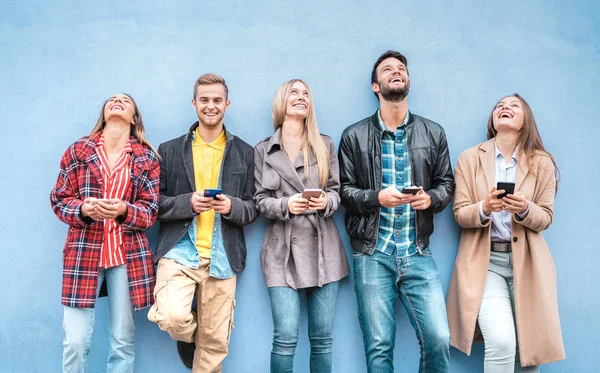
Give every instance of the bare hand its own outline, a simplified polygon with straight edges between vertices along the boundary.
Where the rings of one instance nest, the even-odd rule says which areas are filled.
[[[495,186],[493,186],[485,200],[483,200],[482,209],[485,215],[488,216],[493,212],[498,212],[502,210],[502,199],[497,198],[499,195],[505,192],[503,189],[497,190]]]
[[[292,195],[288,200],[288,209],[291,214],[293,214],[297,215],[302,213],[307,210],[308,206],[308,200],[304,198],[302,198],[300,193],[299,193]]]
[[[327,200],[326,193],[322,192],[319,198],[309,197],[308,200],[308,209],[313,210],[325,210],[327,206]]]
[[[93,199],[91,198],[85,198],[84,201],[83,205],[81,207],[81,215],[85,217],[89,217],[95,220],[100,220],[102,219],[98,214],[94,206],[89,202]]]
[[[522,214],[527,210],[528,206],[528,202],[525,198],[519,191],[514,194],[509,194],[502,199],[502,209],[510,213]]]
[[[431,204],[431,198],[428,193],[424,192],[423,188],[419,186],[419,190],[416,195],[412,196],[411,201],[411,206],[416,210],[424,210],[428,208]]]
[[[212,206],[215,211],[216,212],[222,214],[229,214],[231,211],[231,200],[226,195],[222,194],[218,194],[215,199],[212,200]]]
[[[98,215],[102,219],[114,219],[121,215],[125,214],[127,210],[127,206],[124,202],[119,199],[112,199],[107,201],[98,200],[95,205],[94,208]]]
[[[210,197],[204,197],[202,192],[194,192],[191,199],[192,209],[195,213],[200,213],[208,211],[213,208],[212,202],[214,198]]]
[[[401,204],[407,204],[411,202],[412,195],[408,194],[404,194],[398,191],[395,186],[391,186],[381,190],[378,194],[378,198],[379,202],[383,207],[392,208],[396,207]]]

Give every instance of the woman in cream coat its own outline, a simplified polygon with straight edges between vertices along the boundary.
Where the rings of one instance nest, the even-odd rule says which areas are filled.
[[[530,107],[522,97],[515,94],[503,98],[495,107],[488,120],[488,140],[463,152],[459,158],[455,172],[456,186],[453,211],[462,232],[448,296],[447,306],[452,345],[465,353],[470,354],[475,332],[479,326],[485,342],[484,372],[488,373],[539,372],[538,365],[560,360],[565,358],[558,312],[555,267],[549,250],[541,232],[549,227],[553,218],[553,205],[557,187],[558,171],[553,158],[544,148]],[[515,192],[503,198],[497,198],[504,190],[496,190],[497,181],[511,181],[515,183]]]

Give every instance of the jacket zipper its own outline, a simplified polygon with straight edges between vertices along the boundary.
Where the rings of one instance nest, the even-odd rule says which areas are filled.
[[[414,168],[413,160],[411,154],[412,149],[411,136],[412,132],[412,128],[407,128],[407,134],[408,152],[409,162],[411,165],[411,180],[414,184],[415,179]],[[422,251],[418,243],[419,230],[418,227],[418,211],[415,211],[415,245],[417,249],[419,254],[422,254]]]

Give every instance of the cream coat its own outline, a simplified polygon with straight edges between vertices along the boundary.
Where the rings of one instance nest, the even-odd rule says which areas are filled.
[[[518,156],[518,167],[516,177],[516,190],[522,193],[529,202],[529,214],[521,222],[513,214],[512,225],[512,240],[516,322],[521,366],[539,365],[565,359],[558,311],[555,267],[549,250],[541,233],[552,224],[556,181],[553,162],[547,156],[536,156],[533,169],[529,169],[526,157],[521,152]],[[452,346],[470,355],[490,257],[490,221],[482,225],[479,215],[479,202],[485,199],[494,184],[495,176],[494,138],[465,151],[459,158],[455,171],[456,186],[453,211],[462,231],[458,253],[456,258],[447,301],[447,307]]]

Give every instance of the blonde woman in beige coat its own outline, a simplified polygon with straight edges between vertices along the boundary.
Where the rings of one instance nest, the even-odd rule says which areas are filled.
[[[484,373],[539,372],[539,365],[565,359],[558,311],[555,268],[550,252],[541,232],[549,227],[553,219],[553,205],[557,187],[558,171],[553,157],[544,148],[530,107],[522,97],[515,94],[503,98],[495,107],[488,120],[488,140],[461,153],[455,171],[456,186],[453,211],[457,222],[463,229],[448,296],[447,307],[452,345],[469,355],[477,328],[481,331],[485,345]],[[499,198],[506,190],[496,190],[497,182],[515,182],[515,192]]]

